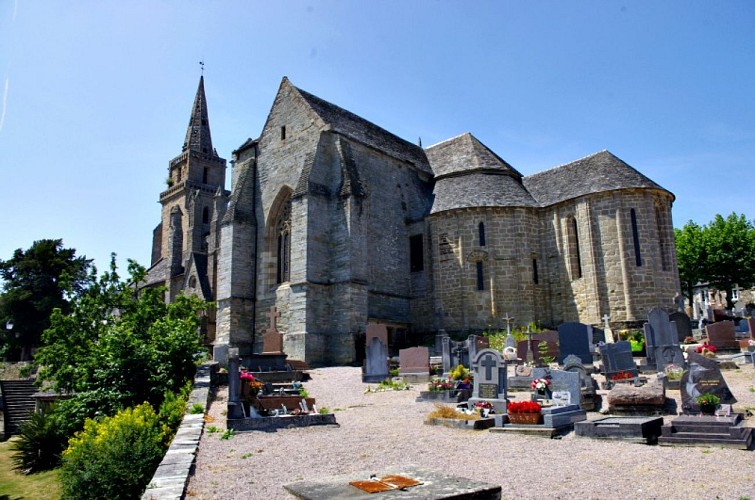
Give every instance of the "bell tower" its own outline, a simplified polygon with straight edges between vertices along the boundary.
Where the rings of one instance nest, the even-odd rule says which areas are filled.
[[[160,194],[159,201],[162,206],[161,223],[155,231],[153,247],[153,267],[163,259],[164,283],[167,289],[167,301],[171,300],[182,290],[199,296],[207,300],[214,300],[216,259],[219,246],[217,227],[226,207],[229,193],[225,189],[226,160],[219,156],[213,146],[209,123],[203,76],[201,76],[194,101],[181,153],[169,162],[168,169],[167,188]]]

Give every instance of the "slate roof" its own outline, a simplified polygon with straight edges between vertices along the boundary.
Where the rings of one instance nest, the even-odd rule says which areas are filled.
[[[548,206],[585,195],[621,189],[640,188],[648,188],[666,190],[608,151],[604,150],[573,162],[540,173],[525,177],[522,182],[531,195],[543,206]]]
[[[436,213],[448,210],[456,209],[482,207],[539,207],[537,203],[515,178],[509,175],[477,172],[456,176],[444,177],[436,181],[434,189],[434,200],[431,213]]]
[[[168,272],[168,266],[165,258],[161,258],[156,262],[147,270],[144,282],[145,286],[161,285],[166,281]]]
[[[430,174],[432,173],[423,149],[352,113],[303,90],[292,86],[304,99],[311,108],[323,121],[331,126],[332,130],[345,136],[389,154],[397,158],[413,164],[420,170]]]
[[[495,170],[509,173],[520,179],[523,175],[501,158],[471,134],[468,132],[429,147],[425,150],[436,179],[449,174],[481,170]]]

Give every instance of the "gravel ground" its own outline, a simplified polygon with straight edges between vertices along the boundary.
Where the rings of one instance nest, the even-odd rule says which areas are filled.
[[[573,432],[558,440],[512,434],[460,430],[424,425],[423,421],[434,405],[428,402],[414,402],[424,383],[405,391],[366,393],[358,367],[336,367],[311,370],[312,379],[304,385],[319,407],[334,410],[339,425],[284,429],[276,432],[241,432],[226,440],[220,439],[225,423],[227,387],[220,387],[209,411],[209,423],[200,442],[194,475],[190,479],[186,497],[192,499],[291,498],[282,485],[301,480],[314,480],[361,471],[379,473],[389,467],[418,466],[503,486],[503,498],[530,499],[734,499],[755,498],[755,456],[753,452],[720,448],[651,446],[617,441],[603,441],[577,437]],[[754,374],[752,364],[723,373],[738,402],[735,408],[755,407]],[[667,396],[679,398],[679,391],[667,391]],[[599,413],[589,412],[588,419],[600,418]],[[512,393],[516,399],[523,399],[526,393]],[[220,432],[208,432],[208,426],[216,426]],[[746,425],[755,426],[754,418],[749,418]]]

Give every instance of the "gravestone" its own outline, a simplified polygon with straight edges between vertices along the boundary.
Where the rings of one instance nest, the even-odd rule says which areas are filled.
[[[386,325],[382,324],[371,323],[367,325],[366,338],[366,345],[370,344],[372,338],[375,337],[379,338],[386,347],[389,345],[388,333]]]
[[[507,348],[512,348],[516,349],[517,347],[517,343],[515,339],[511,334],[507,334],[506,338],[505,339],[505,343],[504,347]]]
[[[429,349],[423,346],[404,349],[399,350],[399,375],[412,382],[420,382],[429,380],[430,365],[429,362]]]
[[[451,345],[450,337],[448,335],[444,335],[441,340],[441,351],[442,365],[443,375],[447,376],[452,368]]]
[[[573,405],[581,406],[581,387],[582,383],[578,372],[569,372],[561,370],[551,370],[547,368],[534,368],[532,374],[534,378],[549,378],[551,382],[550,387],[551,394],[558,392],[568,392],[571,403]]]
[[[644,326],[648,364],[655,365],[658,372],[663,372],[666,366],[672,364],[679,366],[684,366],[684,357],[678,342],[678,335],[675,324],[670,321],[668,312],[660,308],[653,308],[648,315],[648,321]]]
[[[677,337],[678,343],[683,343],[686,338],[692,336],[692,329],[691,320],[686,313],[677,311],[669,315],[669,319],[676,324]]]
[[[587,385],[586,379],[588,378],[587,370],[586,369],[580,358],[574,355],[568,355],[564,360],[563,366],[563,370],[569,372],[575,372],[579,374],[582,381],[583,386]]]
[[[476,355],[476,353],[483,349],[489,348],[489,338],[472,334],[468,336],[467,342],[467,346],[469,358],[470,362]]]
[[[372,337],[367,345],[365,359],[365,363],[362,376],[362,381],[366,383],[375,383],[380,382],[389,378],[388,347],[379,337]]]
[[[740,352],[740,346],[736,339],[735,326],[733,321],[726,320],[706,325],[706,331],[708,338],[708,343],[716,347],[718,353],[736,353]]]
[[[597,346],[601,343],[606,343],[606,336],[605,331],[599,328],[592,327],[592,331],[591,346]]]
[[[495,408],[495,412],[499,414],[506,414],[507,383],[506,376],[507,376],[506,363],[500,352],[493,349],[482,349],[477,354],[473,360],[472,364],[474,372],[474,383],[472,395],[469,400],[469,406],[472,407],[478,401],[489,401]]]
[[[606,344],[600,347],[601,358],[605,377],[607,381],[613,380],[616,375],[620,372],[624,372],[631,373],[633,377],[637,377],[639,373],[637,366],[632,356],[631,345],[629,341],[621,341],[611,344]]]
[[[729,389],[716,361],[690,351],[688,355],[688,368],[683,374],[680,383],[680,387],[682,403],[682,409],[684,413],[699,413],[699,407],[695,401],[698,396],[707,393],[712,393],[720,399],[720,404],[735,404],[737,400]]]
[[[533,351],[533,357],[534,361],[539,361],[543,355],[540,351],[540,342],[546,342],[545,356],[551,357],[555,360],[558,360],[559,350],[558,340],[559,342],[558,332],[554,331],[545,331],[531,335],[531,343]],[[521,340],[516,344],[518,358],[523,359],[527,359],[530,347],[530,341],[526,340]]]
[[[559,356],[558,360],[559,364],[563,364],[564,358],[571,354],[578,356],[584,364],[593,364],[593,357],[590,348],[590,341],[592,337],[590,326],[581,323],[571,322],[561,324],[558,328],[559,348]]]
[[[755,340],[755,318],[749,317],[751,318],[747,318],[748,326],[750,334],[750,338],[754,340]]]
[[[268,328],[263,334],[262,341],[263,339],[263,354],[279,354],[283,353],[283,335],[278,332],[277,325],[277,320],[280,316],[280,313],[274,305],[268,314],[270,322],[270,326]]]

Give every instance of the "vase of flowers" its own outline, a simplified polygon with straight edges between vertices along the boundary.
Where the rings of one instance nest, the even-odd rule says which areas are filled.
[[[550,390],[551,381],[546,378],[535,378],[531,383],[531,388],[539,394],[547,398],[551,398],[551,388]]]
[[[507,406],[507,411],[510,423],[517,424],[539,424],[540,422],[542,406],[538,403],[533,401],[523,401],[521,402],[510,402]]]
[[[482,418],[488,418],[491,413],[495,413],[495,407],[491,402],[483,400],[474,402],[474,406],[475,410],[477,410]]]
[[[696,398],[696,402],[698,405],[702,414],[705,415],[714,415],[716,408],[721,399],[712,393],[706,393],[701,395]]]

